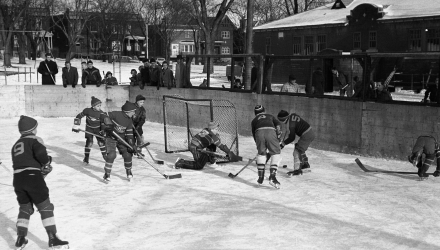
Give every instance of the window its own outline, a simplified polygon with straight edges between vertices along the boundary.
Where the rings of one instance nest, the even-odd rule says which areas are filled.
[[[409,50],[412,51],[421,51],[421,30],[409,30]]]
[[[230,54],[230,48],[228,47],[222,47],[221,50],[221,54]]]
[[[92,49],[96,48],[94,47],[95,43],[94,45],[94,40],[93,39],[89,39],[89,44],[91,49]]]
[[[222,31],[221,34],[222,38],[225,39],[230,39],[230,32],[228,31]]]
[[[427,51],[440,51],[440,29],[428,29],[427,32]]]
[[[301,37],[293,37],[293,55],[301,55],[302,48],[301,45],[301,39],[302,41]]]
[[[305,51],[305,55],[309,55],[314,54],[314,37],[312,36],[305,36],[304,47]]]
[[[135,51],[140,51],[140,46],[138,42],[136,42],[134,43]]]
[[[121,46],[120,41],[112,41],[112,47],[113,51],[119,51],[121,50]]]
[[[271,39],[270,37],[266,37],[266,43],[265,47],[266,46],[265,50],[266,54],[270,54],[271,50],[270,51],[271,47],[270,49],[271,45]]]
[[[185,31],[185,38],[192,38],[192,37],[191,34],[192,36],[192,31]]]
[[[278,38],[284,38],[284,32],[278,32]]]
[[[326,36],[324,35],[318,35],[317,38],[317,43],[318,49],[317,47],[317,52],[319,52],[325,49],[326,49]]]
[[[194,45],[182,45],[181,50],[183,52],[194,52]]]
[[[369,34],[369,48],[377,48],[377,32],[375,31],[370,31]]]
[[[361,49],[361,33],[359,32],[357,32],[353,34],[353,49]]]

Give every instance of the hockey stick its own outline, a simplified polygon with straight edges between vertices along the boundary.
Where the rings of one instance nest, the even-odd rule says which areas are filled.
[[[377,173],[382,173],[399,174],[418,174],[417,172],[413,172],[397,171],[378,170],[371,170],[366,168],[361,161],[357,158],[355,160],[357,164],[364,172]],[[428,173],[427,174],[431,175],[434,173]]]
[[[239,171],[235,174],[235,175],[231,173],[229,173],[228,177],[233,178],[234,178],[239,174],[246,168],[254,161],[256,160],[257,156],[253,157],[255,158],[249,160],[247,164]]]
[[[96,134],[80,129],[78,129],[78,130],[91,135],[98,137],[98,138],[105,139],[105,137],[100,135]],[[140,146],[137,147],[142,148],[149,146],[151,144],[148,142]]]
[[[157,164],[163,165],[164,163],[164,161],[160,160],[156,160],[152,155],[148,148],[145,145],[145,148],[153,161]],[[138,138],[142,138],[141,137],[139,133],[134,126],[135,125],[132,125],[134,130],[138,137]],[[150,144],[149,142],[148,144]]]
[[[167,179],[171,179],[182,178],[182,176],[180,173],[175,175],[168,175],[164,174],[158,169],[151,164],[140,154],[139,154],[141,158],[153,168],[159,173]],[[118,135],[114,132],[116,131],[112,131],[113,135],[124,144],[124,145],[132,150],[138,154],[137,150],[132,147],[124,140]]]
[[[50,72],[50,71],[47,64],[46,63],[45,61],[44,63],[47,69],[50,76],[51,76],[51,80],[52,79],[54,84],[56,84],[55,80]]]

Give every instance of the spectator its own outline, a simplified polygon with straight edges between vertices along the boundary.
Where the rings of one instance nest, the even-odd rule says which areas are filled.
[[[180,88],[184,87],[185,75],[185,63],[183,60],[183,59],[182,55],[177,55],[177,61],[176,65],[175,78],[176,88]]]
[[[159,66],[157,64],[155,59],[151,57],[150,62],[150,72],[149,70],[150,76],[150,82],[151,86],[157,86],[157,90],[158,89],[160,88],[161,78],[161,70]]]
[[[62,68],[62,75],[63,85],[65,89],[67,86],[68,85],[72,85],[72,88],[75,88],[78,82],[78,77],[79,79],[77,68],[73,67],[71,67],[71,63],[68,61],[65,62],[65,67]]]
[[[317,67],[315,71],[313,72],[312,77],[312,94],[315,95],[319,96],[324,95],[324,78],[322,70],[320,67]]]
[[[130,80],[130,85],[133,86],[138,86],[139,84],[138,74],[136,70],[134,69],[132,69],[130,73],[131,73],[131,77],[129,78]]]
[[[282,86],[280,92],[298,93],[299,93],[299,86],[296,82],[296,77],[293,75],[289,75],[289,81]]]
[[[393,100],[391,95],[386,88],[383,83],[384,82],[379,82],[379,83],[375,92],[376,96],[376,100],[382,102],[388,102]]]
[[[334,76],[334,78],[337,82],[339,86],[340,96],[345,96],[346,92],[347,94],[347,96],[350,97],[352,96],[352,88],[349,84],[346,76],[343,72],[338,71],[334,66],[332,69],[332,72]]]
[[[40,62],[40,64],[37,71],[42,75],[42,85],[55,85],[56,79],[55,81],[55,76],[58,72],[58,67],[56,63],[57,62],[52,61],[52,57],[50,53],[46,53],[46,58],[44,61]]]
[[[438,94],[438,78],[437,78],[435,83],[433,84],[428,84],[428,87],[425,93],[425,95],[423,101],[426,103],[436,103],[438,98],[437,96]]]
[[[167,61],[164,61],[162,65],[163,66],[162,71],[162,76],[161,78],[162,82],[161,86],[166,87],[169,89],[170,89],[173,87],[175,87],[175,83],[174,78],[173,71],[170,69]]]
[[[82,61],[81,64],[82,71],[81,84],[84,89],[86,87],[84,81],[83,77],[84,75],[84,71],[87,67],[87,65],[86,61]]]
[[[356,76],[353,78],[354,84],[354,93],[352,97],[361,99],[365,97],[365,99],[374,99],[375,93],[372,87],[374,84],[374,82],[370,81],[370,84],[369,84],[365,86],[364,85],[362,81],[361,82],[358,76]],[[364,95],[364,93],[364,87],[366,87],[366,90]]]
[[[144,59],[143,62],[144,65],[143,65],[142,69],[140,69],[141,78],[141,82],[140,87],[142,90],[144,87],[145,86],[150,86],[150,73],[149,75],[150,69],[150,65],[148,59]]]
[[[107,86],[118,85],[117,79],[114,77],[113,77],[111,72],[109,71],[108,71],[105,76],[104,81],[103,79],[102,84],[105,84]]]
[[[100,86],[102,82],[102,78],[98,69],[93,66],[93,63],[90,59],[87,63],[87,67],[84,71],[82,76],[83,84],[84,84],[83,87],[85,87],[85,85],[96,85],[96,87],[99,87]]]

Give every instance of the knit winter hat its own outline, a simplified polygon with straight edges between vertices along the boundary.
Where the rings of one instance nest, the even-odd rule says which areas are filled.
[[[101,104],[101,102],[97,97],[96,99],[93,95],[91,98],[91,106],[93,107],[99,104]]]
[[[137,95],[136,98],[136,102],[140,101],[141,100],[146,100],[146,98],[145,97],[141,95]]]
[[[27,134],[32,132],[33,130],[37,128],[38,124],[38,122],[34,119],[30,117],[22,115],[19,120],[18,124],[19,132],[22,134]]]
[[[212,121],[208,123],[208,128],[211,129],[211,130],[219,127],[219,124],[217,122],[213,121]]]
[[[137,107],[135,104],[128,101],[126,101],[126,103],[122,106],[121,110],[122,108],[122,111],[127,112],[134,111],[138,108]]]
[[[257,115],[261,113],[265,112],[265,108],[261,105],[256,105],[254,109],[255,115]]]
[[[282,110],[278,113],[277,117],[279,121],[283,122],[288,118],[289,114],[287,111],[283,110]]]

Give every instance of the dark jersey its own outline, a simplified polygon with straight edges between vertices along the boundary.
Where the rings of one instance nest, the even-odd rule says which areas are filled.
[[[146,111],[144,107],[143,106],[139,107],[138,107],[137,103],[136,105],[138,108],[137,108],[133,117],[132,116],[133,123],[135,127],[142,127],[145,122],[146,118]]]
[[[191,143],[192,144],[196,146],[198,148],[205,148],[211,145],[217,145],[215,146],[219,147],[222,145],[221,141],[218,135],[213,133],[210,129],[206,128],[200,132],[193,137]]]
[[[43,165],[48,164],[49,160],[45,145],[42,139],[34,135],[23,135],[14,145],[11,150],[12,158],[14,173],[18,173],[22,171],[29,170],[40,170]]]
[[[287,124],[290,132],[289,137],[283,143],[288,144],[294,141],[296,135],[301,136],[308,130],[310,129],[310,125],[298,115],[294,113],[293,113],[289,115]]]
[[[113,131],[115,131],[122,139],[129,140],[133,141],[134,138],[133,133],[132,123],[132,119],[126,115],[123,111],[115,111],[111,112],[107,113],[111,121],[114,125]],[[100,118],[101,124],[104,124],[104,120],[107,115],[103,113]]]
[[[86,126],[92,128],[99,128],[100,126],[100,115],[105,113],[103,111],[99,111],[95,110],[92,108],[85,108],[82,112],[77,115],[76,118],[81,119],[85,116],[86,116]]]
[[[253,137],[255,138],[255,134],[257,130],[264,129],[271,129],[279,131],[281,126],[281,122],[277,120],[274,116],[264,113],[260,113],[262,114],[259,114],[253,119],[251,124]]]

